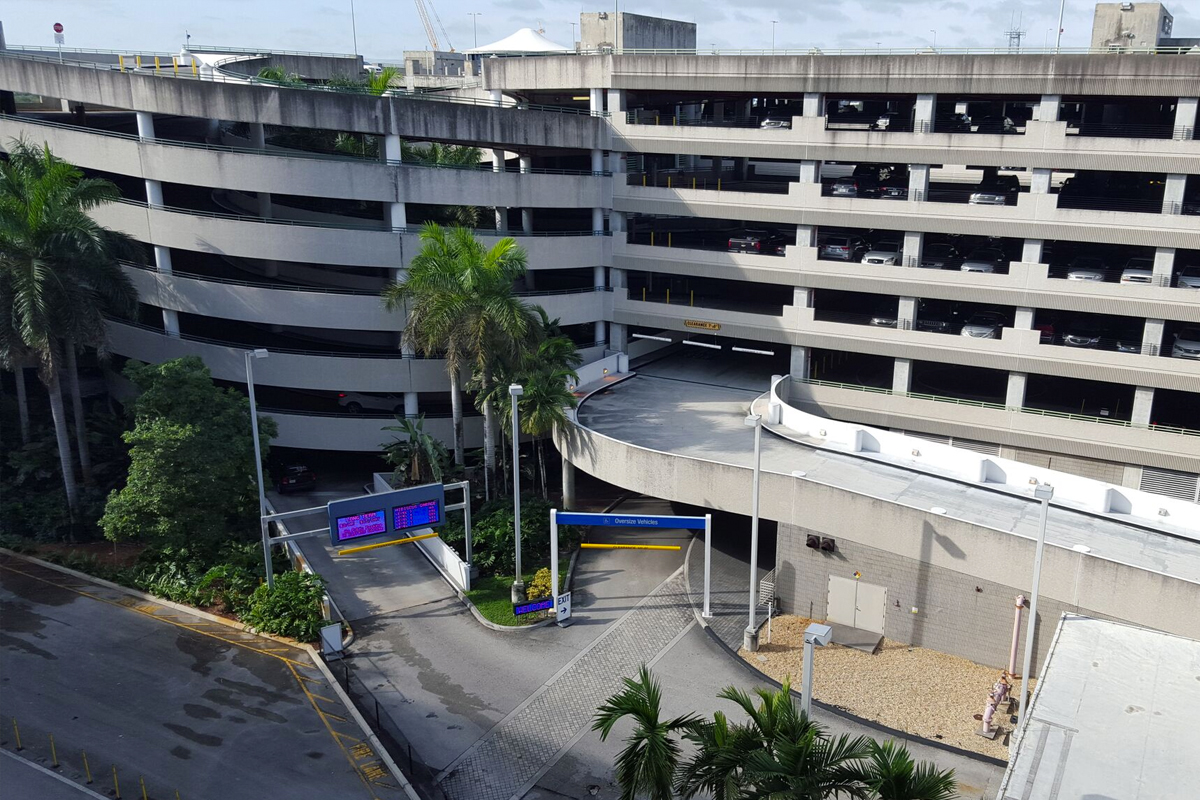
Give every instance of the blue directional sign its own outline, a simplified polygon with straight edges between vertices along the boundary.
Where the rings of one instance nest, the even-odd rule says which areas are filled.
[[[543,599],[528,602],[521,604],[514,604],[513,609],[514,616],[520,616],[541,611],[550,610],[554,608],[554,597],[548,597]]]
[[[556,516],[558,524],[586,525],[595,526],[674,529],[692,529],[703,530],[706,526],[705,517],[649,515],[602,514],[591,513],[558,512]]]

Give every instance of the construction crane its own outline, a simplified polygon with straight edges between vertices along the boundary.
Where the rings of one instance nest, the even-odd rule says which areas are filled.
[[[414,0],[417,9],[428,39],[434,52],[442,49],[430,17],[432,11],[433,19],[437,21],[437,26],[446,42],[450,52],[455,52],[451,42],[431,0],[427,6],[425,0]]]

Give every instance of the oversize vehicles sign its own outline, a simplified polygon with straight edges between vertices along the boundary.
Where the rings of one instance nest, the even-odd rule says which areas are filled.
[[[706,522],[704,517],[660,516],[558,512],[556,516],[558,524],[584,525],[614,527],[654,528],[673,529],[705,529]]]
[[[327,506],[331,543],[335,548],[350,541],[355,543],[417,530],[440,527],[445,522],[444,503],[444,488],[442,484],[428,484],[394,491],[330,502]]]

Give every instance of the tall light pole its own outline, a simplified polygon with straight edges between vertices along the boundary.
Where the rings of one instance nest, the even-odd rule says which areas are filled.
[[[754,446],[752,483],[750,582],[748,625],[744,633],[744,649],[751,652],[758,651],[758,637],[756,620],[757,592],[757,565],[759,518],[759,496],[760,482],[762,415],[750,414],[744,420],[746,425],[754,428]]]
[[[772,54],[774,54],[775,48],[775,27],[779,22],[775,20],[771,20],[772,28],[772,41],[771,48]]]
[[[930,29],[930,31],[933,35],[933,47],[936,51],[936,37],[937,33],[936,29]]]
[[[1057,29],[1055,52],[1057,53],[1060,51],[1061,41],[1063,30],[1063,21],[1065,9],[1065,4],[1066,0],[1061,0],[1060,5],[1060,10]]]
[[[264,481],[254,385],[252,360],[266,358],[269,354],[267,350],[262,348],[245,352],[245,366],[252,427],[252,431],[260,508],[260,532],[262,543],[266,576],[268,588],[273,588],[273,573],[267,524],[265,520],[266,512],[265,487]]]
[[[472,16],[473,20],[473,24],[474,46],[476,49],[478,46],[477,27],[477,17],[481,15],[481,12],[468,12],[468,16]]]
[[[355,15],[354,0],[350,0],[350,4],[352,21],[352,32],[354,47],[354,54],[357,55],[358,51],[356,31],[356,24]]]
[[[1049,504],[1054,494],[1054,488],[1048,484],[1039,484],[1035,487],[1034,495],[1041,503],[1038,534],[1034,562],[1033,575],[1022,670],[1020,703],[1018,715],[1023,726],[1025,722],[1025,713],[1029,696],[1029,690],[1035,635],[1037,606],[1039,594],[1040,575],[1045,543]]]
[[[515,578],[511,588],[511,598],[514,603],[523,602],[525,598],[525,586],[522,578],[521,545],[520,481],[519,476],[519,449],[518,398],[523,395],[523,387],[518,384],[510,384],[509,389],[511,400],[512,428],[512,458],[514,509],[515,571]]]

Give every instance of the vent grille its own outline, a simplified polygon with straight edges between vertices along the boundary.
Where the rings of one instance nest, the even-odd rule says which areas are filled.
[[[1200,502],[1200,476],[1195,474],[1152,467],[1143,467],[1140,485],[1140,490],[1193,502]]]
[[[912,431],[902,431],[905,435],[924,440],[968,450],[985,455],[1000,457],[1001,453],[1001,445],[980,441]]]

